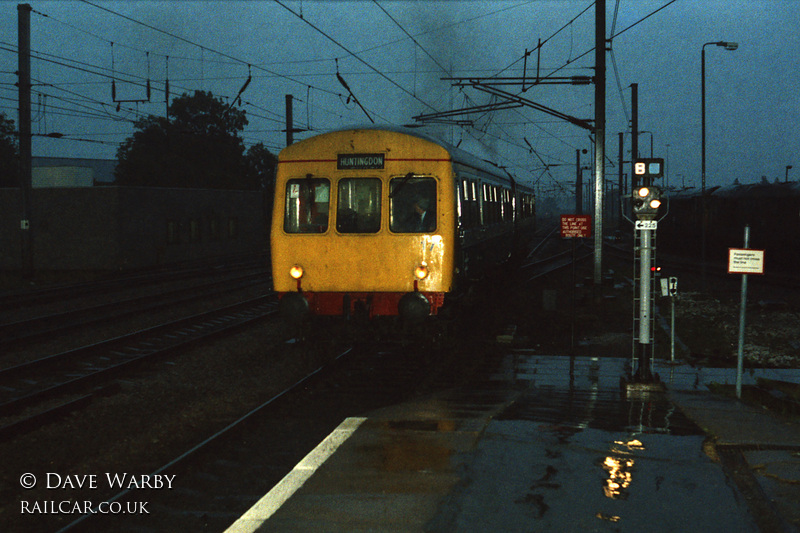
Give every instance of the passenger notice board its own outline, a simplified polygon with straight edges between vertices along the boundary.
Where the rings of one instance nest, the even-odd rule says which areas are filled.
[[[560,217],[561,226],[560,231],[560,236],[563,238],[583,238],[591,236],[591,215],[563,214]]]
[[[764,274],[764,250],[748,249],[743,249],[729,248],[728,274]]]

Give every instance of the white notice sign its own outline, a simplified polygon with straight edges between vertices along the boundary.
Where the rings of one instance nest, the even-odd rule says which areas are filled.
[[[730,248],[729,252],[728,273],[733,274],[764,274],[764,250],[746,249],[740,249]]]
[[[657,230],[657,220],[636,220],[635,223],[635,230],[639,231],[644,230],[650,230],[654,231]]]

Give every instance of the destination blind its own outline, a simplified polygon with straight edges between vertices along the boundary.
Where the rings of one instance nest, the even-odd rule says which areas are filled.
[[[378,169],[384,169],[384,154],[380,153],[373,153],[371,154],[338,154],[337,169],[342,170]]]

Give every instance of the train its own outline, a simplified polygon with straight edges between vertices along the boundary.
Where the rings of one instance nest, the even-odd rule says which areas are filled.
[[[371,318],[390,315],[412,323],[440,313],[446,298],[473,280],[482,278],[491,268],[509,258],[521,234],[535,226],[535,191],[516,182],[508,173],[493,164],[449,144],[407,128],[385,127],[356,127],[319,134],[285,147],[279,154],[276,173],[274,204],[270,235],[273,288],[280,298],[279,308],[282,315],[295,323],[310,315],[364,316]]]
[[[744,226],[750,225],[750,248],[765,250],[765,269],[774,272],[796,273],[800,260],[800,182],[768,182],[764,180],[758,183],[707,188],[704,210],[700,191],[691,190],[670,194],[667,214],[658,226],[659,250],[701,257],[703,217],[705,211],[706,243],[706,258],[708,262],[727,263],[728,248],[743,248]]]

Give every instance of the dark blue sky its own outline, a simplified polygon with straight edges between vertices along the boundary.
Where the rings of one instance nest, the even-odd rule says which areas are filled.
[[[132,120],[143,114],[164,114],[164,82],[168,77],[172,96],[201,89],[231,99],[252,76],[241,100],[251,122],[243,134],[248,145],[263,141],[275,153],[284,145],[284,95],[293,94],[295,126],[311,130],[296,137],[370,121],[337,79],[337,70],[374,122],[401,125],[420,114],[489,103],[489,96],[472,88],[453,88],[442,76],[522,76],[524,51],[534,49],[542,39],[540,73],[565,76],[593,74],[594,8],[590,0],[516,1],[361,1],[118,2],[31,2],[34,133],[63,132],[65,139],[34,138],[34,155],[114,158],[118,144],[133,132]],[[800,94],[793,83],[800,59],[800,11],[792,0],[681,0],[677,1],[607,0],[607,35],[615,35],[607,59],[607,156],[617,160],[618,132],[629,130],[631,83],[639,84],[639,129],[652,132],[654,156],[667,158],[671,184],[700,185],[700,58],[703,42],[736,41],[737,51],[706,47],[707,129],[707,184],[783,179],[786,165],[794,164],[789,178],[800,176],[800,162],[795,160],[800,145],[794,124],[800,123]],[[520,179],[549,187],[574,181],[575,150],[592,148],[587,131],[538,111],[523,108],[462,117],[473,120],[473,128],[437,126],[427,130],[507,166]],[[0,29],[0,110],[17,121],[16,65],[17,2],[3,2]],[[525,91],[528,99],[581,119],[593,119],[592,86],[546,85]],[[111,81],[115,80],[117,100],[144,100],[146,79],[151,81],[151,102],[112,102]],[[640,153],[650,155],[650,132],[640,136]],[[537,67],[537,53],[527,59],[529,73]],[[663,10],[632,26],[662,6]]]

